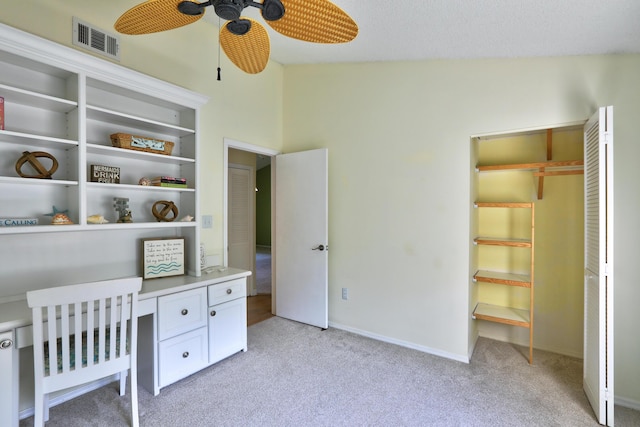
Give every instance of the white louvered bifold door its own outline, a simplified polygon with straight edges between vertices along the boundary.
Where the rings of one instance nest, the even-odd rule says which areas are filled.
[[[613,388],[613,221],[613,107],[602,107],[587,123],[584,130],[585,160],[585,243],[584,334],[584,364],[583,387],[600,424],[613,426],[614,395]]]
[[[228,260],[229,267],[234,267],[250,271],[254,274],[247,277],[247,295],[254,295],[253,286],[255,273],[254,269],[255,263],[255,234],[254,230],[255,218],[255,187],[253,177],[253,170],[240,167],[228,167]]]

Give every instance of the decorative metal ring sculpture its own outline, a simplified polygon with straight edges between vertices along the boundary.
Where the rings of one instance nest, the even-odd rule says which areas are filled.
[[[171,222],[175,220],[178,216],[178,209],[176,205],[171,201],[167,201],[161,200],[154,203],[152,209],[152,215],[156,218],[158,222]],[[170,216],[168,215],[173,214]]]
[[[24,178],[28,178],[51,179],[53,174],[58,169],[58,162],[54,156],[48,153],[41,151],[30,152],[24,150],[23,154],[17,162],[15,166],[16,173]],[[22,172],[22,168],[26,163],[30,164],[35,169],[37,173],[36,175],[28,175]],[[53,162],[49,170],[41,164],[38,158],[44,157],[49,159]]]

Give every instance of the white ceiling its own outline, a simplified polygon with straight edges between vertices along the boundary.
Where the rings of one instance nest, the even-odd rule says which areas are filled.
[[[359,26],[359,33],[355,40],[347,44],[325,45],[309,43],[291,39],[275,32],[267,24],[271,40],[271,59],[282,64],[357,62],[466,58],[494,58],[622,53],[640,53],[640,0],[367,0],[333,0],[336,4],[349,14]],[[244,14],[264,23],[257,9],[248,6]],[[217,24],[217,18],[212,8],[207,8],[206,19]]]

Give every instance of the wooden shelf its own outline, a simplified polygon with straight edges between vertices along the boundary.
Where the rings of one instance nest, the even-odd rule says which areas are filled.
[[[473,312],[473,318],[483,320],[499,323],[530,328],[530,312],[526,310],[509,307],[498,306],[489,304],[478,303]]]
[[[584,174],[584,160],[576,160],[552,161],[553,132],[551,128],[546,130],[546,157],[547,161],[515,164],[491,165],[476,166],[476,172],[502,171],[513,170],[530,171],[534,171],[534,176],[538,178],[537,189],[537,197],[539,201],[543,198],[544,182],[544,177]]]
[[[512,286],[531,288],[531,275],[489,271],[487,270],[478,270],[473,277],[474,281]]]
[[[529,248],[533,246],[531,240],[525,239],[518,239],[498,238],[478,237],[474,239],[474,243],[480,245],[504,246],[513,247],[520,247]]]
[[[476,202],[473,207],[480,208],[486,207],[507,208],[530,208],[534,205],[532,202]]]
[[[127,149],[116,147],[97,144],[87,143],[86,145],[88,153],[100,155],[107,155],[111,157],[132,158],[146,159],[158,163],[163,163],[180,165],[195,164],[195,159],[183,157],[146,152]]]
[[[582,173],[584,162],[583,160],[571,160],[567,161],[550,161],[515,164],[494,165],[476,166],[477,172],[496,171],[514,170],[533,171],[543,169],[552,169],[568,171],[576,171],[576,173]]]
[[[123,223],[92,224],[50,225],[19,226],[5,227],[0,228],[0,235],[52,233],[85,231],[127,230],[144,230],[167,229],[171,230],[179,228],[184,229],[197,228],[197,222],[191,221],[187,222],[179,221],[171,222],[145,222]]]
[[[94,120],[108,122],[114,126],[119,126],[134,127],[142,131],[146,131],[155,132],[180,137],[195,134],[195,130],[171,124],[123,113],[117,111],[95,106],[87,105],[87,120]]]
[[[67,180],[47,179],[28,178],[18,177],[10,177],[0,176],[0,184],[22,185],[43,186],[62,186],[69,187],[78,186],[78,181]]]
[[[7,102],[31,106],[44,109],[67,113],[77,108],[78,102],[51,96],[3,84],[0,84],[0,91]]]
[[[73,146],[77,147],[79,144],[77,140],[72,140],[42,135],[4,130],[0,130],[0,136],[3,142],[21,145],[30,144],[45,147],[58,144],[61,146]]]
[[[528,274],[501,271],[477,270],[473,276],[473,281],[515,287],[525,288],[529,290],[529,310],[520,309],[478,302],[473,312],[472,318],[514,326],[525,327],[529,329],[529,363],[533,364],[533,320],[534,298],[534,258],[535,218],[535,202],[475,202],[474,208],[485,208],[530,209],[531,213],[530,239],[514,238],[476,237],[473,242],[478,245],[501,246],[515,248],[530,248],[530,262]]]
[[[158,192],[191,193],[195,192],[195,188],[171,187],[152,186],[152,185],[147,186],[134,184],[114,184],[110,183],[88,182],[87,187],[93,190],[128,190],[146,192]]]

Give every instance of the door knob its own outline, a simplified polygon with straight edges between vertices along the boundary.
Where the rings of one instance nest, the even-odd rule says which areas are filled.
[[[326,247],[323,245],[321,244],[313,248],[311,249],[314,250],[324,251]]]

